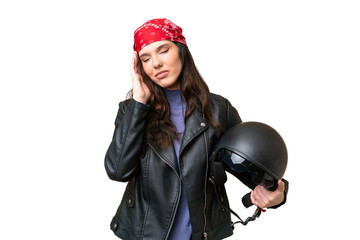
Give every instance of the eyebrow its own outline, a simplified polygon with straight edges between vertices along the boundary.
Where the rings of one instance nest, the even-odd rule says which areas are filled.
[[[169,45],[171,44],[165,43],[161,45],[156,48],[156,51],[158,51],[162,48],[167,46],[171,46]],[[141,59],[141,57],[151,55],[147,53],[144,53],[139,56]]]

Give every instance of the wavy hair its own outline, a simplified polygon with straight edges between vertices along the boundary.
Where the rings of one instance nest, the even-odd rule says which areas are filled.
[[[177,135],[175,128],[170,118],[170,109],[164,92],[161,87],[156,84],[148,77],[143,68],[141,61],[138,61],[138,65],[142,77],[145,83],[152,93],[148,101],[150,109],[147,119],[145,134],[145,141],[151,143],[156,147],[162,149],[168,146],[168,145]],[[173,42],[177,45],[179,52],[179,56],[182,63],[182,70],[179,76],[180,88],[181,94],[187,105],[187,108],[185,118],[189,116],[195,108],[198,101],[201,105],[204,116],[211,124],[217,128],[219,133],[221,129],[219,125],[212,116],[210,103],[208,98],[209,88],[198,71],[188,47],[178,42]],[[132,98],[132,90],[128,93],[127,98]]]

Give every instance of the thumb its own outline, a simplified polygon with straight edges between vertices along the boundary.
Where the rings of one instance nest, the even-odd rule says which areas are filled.
[[[283,192],[284,192],[285,188],[285,184],[280,178],[277,183],[278,185],[277,189],[276,190],[276,191]]]

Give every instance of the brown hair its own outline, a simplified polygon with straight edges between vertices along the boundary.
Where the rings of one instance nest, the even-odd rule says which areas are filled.
[[[140,70],[142,78],[152,93],[147,103],[151,106],[147,119],[145,134],[145,140],[150,143],[152,143],[155,147],[163,149],[177,136],[174,126],[170,118],[170,109],[165,94],[160,86],[156,84],[148,77],[143,68],[141,61],[138,61],[138,66]],[[208,98],[209,88],[201,76],[197,69],[191,54],[187,46],[177,42],[174,42],[177,46],[179,50],[179,54],[182,64],[182,70],[179,77],[181,94],[187,105],[187,110],[185,116],[185,118],[191,114],[195,108],[198,101],[199,101],[202,107],[202,111],[206,119],[220,131],[220,127],[212,116],[210,103]],[[127,94],[128,99],[132,97],[132,91]]]

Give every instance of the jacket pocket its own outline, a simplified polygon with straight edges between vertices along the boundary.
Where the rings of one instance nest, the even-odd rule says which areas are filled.
[[[124,239],[140,239],[143,226],[144,214],[144,207],[136,201],[138,201],[136,195],[135,186],[137,181],[141,180],[134,176],[128,183],[124,192],[122,200],[114,217],[111,222],[110,227],[119,238]]]
[[[133,232],[122,224],[116,216],[114,216],[111,222],[110,227],[116,236],[122,239],[131,239],[136,240],[140,239],[140,236],[136,237],[138,236],[133,235]]]

